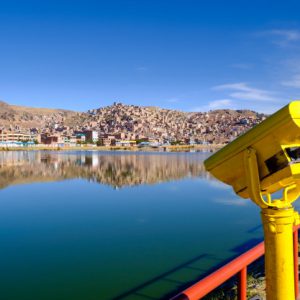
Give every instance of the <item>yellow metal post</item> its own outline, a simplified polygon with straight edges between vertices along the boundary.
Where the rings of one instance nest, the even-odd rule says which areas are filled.
[[[268,300],[295,300],[294,281],[293,238],[294,212],[293,208],[282,209],[270,208],[264,208],[261,213],[264,230],[265,242],[265,262],[266,284],[266,294]]]
[[[266,285],[266,295],[268,300],[295,300],[294,279],[293,225],[295,225],[297,216],[292,206],[292,202],[296,200],[299,194],[297,186],[293,184],[284,188],[282,199],[272,200],[271,195],[267,194],[263,197],[260,184],[257,162],[256,151],[249,147],[245,152],[245,172],[249,195],[253,202],[260,206],[265,240],[265,263]]]

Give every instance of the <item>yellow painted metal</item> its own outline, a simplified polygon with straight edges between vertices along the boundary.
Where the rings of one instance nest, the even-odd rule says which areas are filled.
[[[293,239],[294,209],[293,208],[285,209],[278,209],[273,208],[269,209],[263,209],[261,213],[263,223],[265,238],[265,262],[266,284],[266,291],[267,299],[274,300],[294,300],[295,298],[294,284]]]
[[[266,294],[268,300],[295,300],[294,281],[294,263],[293,240],[293,226],[299,224],[299,214],[295,212],[291,204],[298,198],[298,187],[295,183],[284,187],[282,198],[278,199],[272,200],[271,194],[266,194],[266,198],[261,191],[256,154],[256,150],[249,148],[245,151],[244,158],[245,174],[250,198],[256,204],[262,208],[261,213],[264,231],[265,245],[265,263],[266,285]]]
[[[294,101],[289,104],[226,146],[207,159],[204,163],[207,170],[218,179],[232,186],[235,192],[240,196],[244,198],[249,198],[248,188],[245,174],[244,159],[244,151],[250,147],[256,151],[258,169],[262,191],[269,193],[273,193],[282,188],[300,180],[300,164],[293,163],[287,153],[286,148],[291,147],[300,147],[300,101]],[[271,157],[275,157],[281,165],[277,172],[271,172],[266,163]]]
[[[300,186],[293,181],[288,184],[290,185],[280,186],[283,190],[283,194],[281,199],[276,199],[272,200],[272,194],[261,190],[262,189],[258,171],[258,167],[256,151],[250,147],[244,151],[244,156],[245,180],[248,187],[247,189],[250,199],[261,208],[268,208],[272,207],[279,208],[287,208],[291,207],[291,203],[298,199],[300,192],[299,187]]]
[[[293,226],[300,223],[298,212],[293,211],[292,203],[300,196],[300,101],[294,101],[289,104],[249,131],[211,156],[204,163],[207,170],[220,180],[232,186],[234,190],[239,196],[250,199],[261,208],[261,213],[264,230],[265,245],[266,292],[268,300],[288,300],[295,299],[294,282],[293,231]],[[282,190],[282,197],[278,199],[273,199],[272,193]]]

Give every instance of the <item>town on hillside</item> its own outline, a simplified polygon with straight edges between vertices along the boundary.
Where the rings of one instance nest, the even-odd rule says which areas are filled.
[[[42,109],[14,106],[1,101],[0,106],[0,146],[5,147],[15,147],[42,144],[57,147],[84,145],[113,146],[124,146],[155,147],[167,145],[223,144],[227,143],[265,119],[266,115],[247,110],[233,110],[225,109],[206,112],[185,112],[155,107],[145,107],[133,105],[127,105],[115,102],[113,105],[97,109],[90,110],[85,113],[64,110]]]

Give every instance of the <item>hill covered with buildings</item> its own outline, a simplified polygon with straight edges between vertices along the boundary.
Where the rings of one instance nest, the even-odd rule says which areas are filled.
[[[155,107],[147,107],[117,103],[110,106],[90,110],[86,112],[79,112],[57,109],[34,108],[11,105],[0,101],[0,142],[20,142],[36,140],[40,143],[51,144],[98,143],[98,145],[111,145],[131,143],[148,142],[160,144],[169,143],[180,143],[184,144],[195,143],[208,143],[212,144],[227,143],[266,118],[266,115],[248,110],[214,110],[207,112],[185,112]]]

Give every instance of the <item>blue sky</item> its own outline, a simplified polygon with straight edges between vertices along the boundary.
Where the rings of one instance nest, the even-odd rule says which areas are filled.
[[[0,1],[0,99],[11,104],[72,109],[82,111],[111,104],[115,101],[129,104],[150,105],[189,111],[203,111],[220,108],[249,109],[270,113],[293,99],[300,99],[300,1],[216,1],[192,0],[112,1],[54,1]]]

